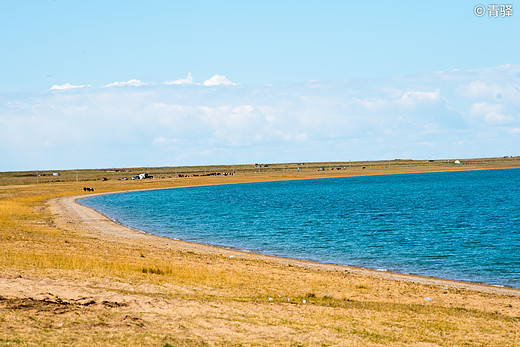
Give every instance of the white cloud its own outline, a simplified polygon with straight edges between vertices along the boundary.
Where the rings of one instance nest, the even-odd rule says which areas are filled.
[[[123,86],[133,86],[137,87],[140,86],[147,85],[149,84],[136,79],[131,79],[131,80],[124,82],[117,82],[111,83],[106,85],[106,87]]]
[[[167,81],[163,83],[166,85],[181,85],[188,84],[186,85],[199,84],[193,82],[193,78],[190,71],[187,76],[186,78],[182,78],[172,81]]]
[[[165,144],[176,144],[181,142],[179,139],[167,138],[160,136],[153,139],[153,143],[156,144],[164,145]]]
[[[0,101],[0,147],[8,149],[0,163],[0,171],[17,169],[134,166],[194,165],[208,163],[231,163],[381,159],[402,158],[427,158],[499,155],[504,152],[520,155],[520,119],[519,104],[515,96],[520,87],[520,77],[501,84],[492,73],[486,76],[458,71],[453,79],[444,76],[441,84],[436,74],[425,74],[412,82],[394,79],[335,82],[328,82],[254,86],[243,85],[239,88],[180,88],[174,92],[162,85],[152,85],[148,88],[73,88],[65,93],[49,91],[28,96],[19,94],[3,95]],[[487,88],[499,91],[503,97],[498,99],[474,98]],[[214,77],[205,84],[214,85],[232,83],[226,77]],[[131,80],[111,85],[144,85],[141,81]],[[462,93],[463,88],[470,88],[472,92]]]
[[[56,84],[51,87],[50,90],[67,90],[80,88],[89,87],[92,85],[73,85],[69,83],[65,83],[67,84],[60,85],[56,85]]]
[[[471,69],[456,69],[444,70],[431,73],[422,73],[403,76],[398,76],[398,80],[423,80],[428,81],[436,80],[442,82],[456,83],[459,82],[484,81],[489,84],[501,84],[513,82],[517,79],[520,72],[520,65],[505,64],[503,65],[485,68]]]
[[[495,103],[479,102],[475,103],[471,106],[470,113],[474,116],[483,116],[484,121],[488,124],[493,125],[505,125],[514,122],[515,118],[511,115],[504,112],[504,105]]]
[[[520,89],[519,80],[514,83],[507,83],[501,84],[493,83],[489,83],[479,80],[473,81],[467,84],[461,85],[458,88],[459,92],[465,97],[473,99],[490,101],[491,100],[495,100],[501,102],[503,101],[515,103],[516,105],[520,105]],[[520,76],[519,72],[518,76]]]
[[[478,99],[494,99],[496,95],[500,94],[500,87],[496,86],[490,85],[480,80],[470,82],[468,85],[461,87],[462,93],[471,98]]]
[[[420,102],[428,102],[435,101],[439,99],[440,92],[441,91],[437,90],[432,92],[424,91],[412,91],[406,92],[402,95],[401,100],[403,104],[412,105],[413,105]]]
[[[512,123],[514,121],[514,117],[510,116],[512,115],[498,113],[496,112],[490,112],[486,114],[484,118],[487,123],[493,125],[504,125]]]
[[[472,105],[470,109],[470,113],[473,115],[483,115],[487,114],[491,112],[500,112],[503,110],[503,106],[500,104],[495,104],[497,103],[492,104],[487,102],[477,102]]]
[[[205,86],[215,86],[219,85],[230,86],[234,86],[238,84],[236,83],[235,83],[226,78],[226,76],[218,74],[203,82],[204,87]]]

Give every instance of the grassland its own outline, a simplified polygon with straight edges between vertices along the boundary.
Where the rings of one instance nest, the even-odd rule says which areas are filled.
[[[420,345],[427,346],[480,345],[509,346],[520,345],[520,291],[511,289],[483,286],[313,263],[244,253],[146,235],[121,227],[92,211],[74,204],[73,197],[84,193],[82,188],[87,186],[101,192],[257,181],[379,174],[520,167],[517,158],[472,159],[455,165],[452,161],[406,161],[277,164],[259,167],[255,165],[169,168],[151,168],[60,171],[60,176],[52,176],[52,172],[0,172],[0,345],[154,345],[158,346],[195,345]],[[143,180],[119,180],[147,171],[155,179]],[[201,176],[215,172],[235,173],[227,176]]]

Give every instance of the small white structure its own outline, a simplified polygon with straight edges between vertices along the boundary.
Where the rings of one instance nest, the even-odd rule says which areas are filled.
[[[461,164],[459,160],[455,160],[454,163],[455,164]]]
[[[58,172],[56,172],[51,175],[55,176],[60,176],[60,173]]]

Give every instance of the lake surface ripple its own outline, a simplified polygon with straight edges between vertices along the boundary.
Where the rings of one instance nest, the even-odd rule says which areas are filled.
[[[520,289],[520,169],[495,170],[335,178],[180,188],[115,194],[91,197],[79,200],[81,204],[93,208],[123,225],[155,235],[278,256],[459,280],[515,287]]]

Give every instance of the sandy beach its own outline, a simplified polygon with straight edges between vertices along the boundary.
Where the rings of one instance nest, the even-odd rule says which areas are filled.
[[[92,194],[54,199],[49,202],[53,212],[71,223],[79,223],[82,227],[91,232],[93,237],[98,236],[108,241],[116,238],[123,242],[127,241],[132,243],[139,242],[147,242],[158,248],[164,248],[189,249],[200,253],[215,254],[226,256],[246,257],[252,259],[257,259],[265,261],[278,262],[282,265],[288,264],[305,268],[329,271],[346,271],[366,276],[424,284],[491,293],[508,295],[520,297],[520,289],[494,286],[458,281],[446,280],[437,278],[403,274],[330,264],[326,264],[279,257],[268,256],[215,247],[207,245],[165,238],[144,233],[120,225],[94,210],[77,203],[78,199],[99,194]]]
[[[38,194],[43,197],[59,195],[30,203],[31,214],[22,221],[17,219],[19,235],[25,238],[15,242],[6,234],[3,243],[11,242],[10,248],[3,251],[0,281],[0,343],[82,345],[99,344],[126,345],[144,344],[155,345],[429,345],[516,345],[520,343],[520,290],[515,289],[296,260],[248,253],[148,235],[119,225],[99,213],[76,203],[81,182],[61,185],[58,193],[53,186]],[[194,185],[223,183],[222,178],[186,182]],[[140,189],[165,188],[187,184],[165,182]],[[27,188],[9,187],[1,190],[4,197],[12,193]],[[111,186],[109,192],[125,190],[120,186]],[[4,223],[5,230],[13,232],[13,224]],[[31,231],[20,226],[29,222]],[[232,182],[248,181],[246,177]]]

